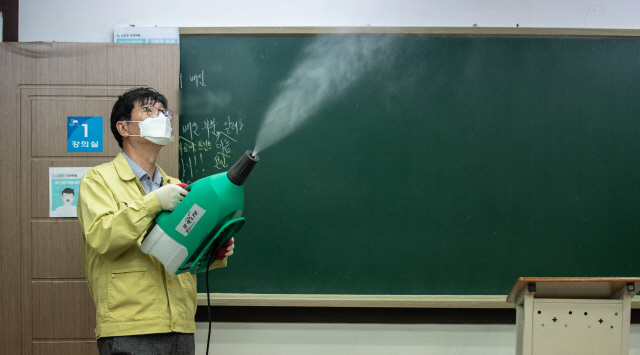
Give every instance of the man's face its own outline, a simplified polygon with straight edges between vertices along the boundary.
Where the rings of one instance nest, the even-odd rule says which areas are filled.
[[[164,110],[164,106],[159,102],[148,102],[147,104],[143,105],[140,104],[140,101],[136,101],[133,108],[131,112],[130,121],[136,121],[140,122],[145,120],[145,119],[149,118],[146,108],[154,106],[160,110]],[[139,135],[140,133],[139,124],[132,122],[128,124],[128,132],[133,135]]]
[[[74,199],[74,194],[67,193],[63,193],[62,195],[62,199],[65,204],[70,204]]]

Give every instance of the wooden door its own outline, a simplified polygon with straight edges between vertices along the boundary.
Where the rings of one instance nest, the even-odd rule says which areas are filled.
[[[2,170],[0,217],[2,232],[0,236],[0,354],[47,354],[51,355],[76,354],[98,354],[95,344],[95,308],[86,284],[83,261],[81,228],[76,218],[49,218],[49,167],[90,167],[112,160],[120,150],[111,132],[109,121],[111,109],[119,94],[132,87],[149,86],[167,95],[171,109],[177,110],[178,101],[179,65],[179,44],[47,43],[0,43],[0,121],[3,127],[0,131],[0,166]],[[71,153],[67,151],[67,119],[71,116],[102,116],[103,151],[98,153]],[[158,162],[169,175],[178,176],[178,144],[176,140],[163,149]],[[179,120],[173,119],[173,129],[177,136]]]

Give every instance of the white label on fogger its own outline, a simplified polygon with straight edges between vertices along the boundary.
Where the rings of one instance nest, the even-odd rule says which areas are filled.
[[[186,237],[191,230],[204,214],[206,211],[196,204],[191,208],[176,228],[177,231]]]

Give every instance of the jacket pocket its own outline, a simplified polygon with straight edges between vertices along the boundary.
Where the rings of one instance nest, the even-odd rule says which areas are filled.
[[[114,269],[108,276],[108,301],[109,315],[112,319],[122,321],[150,319],[158,317],[159,315],[156,310],[157,292],[157,284],[155,280],[155,276],[150,274],[147,267],[142,266],[119,269]]]

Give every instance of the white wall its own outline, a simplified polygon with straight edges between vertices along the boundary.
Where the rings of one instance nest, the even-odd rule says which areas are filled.
[[[20,0],[19,41],[95,42],[113,42],[113,28],[134,24],[139,27],[312,26],[447,26],[465,27],[475,24],[482,27],[537,27],[582,28],[617,28],[640,29],[640,0],[361,0],[299,0],[295,1],[277,0],[157,0],[153,1],[131,0]],[[389,354],[485,354],[498,355],[515,353],[515,325],[466,325],[320,324],[215,323],[213,333],[213,354],[299,354],[366,355]],[[196,336],[197,354],[204,353],[207,334],[207,324],[199,322]],[[633,325],[632,330],[632,354],[640,354],[640,325]]]
[[[640,25],[640,1],[634,0],[398,0],[298,0],[294,1],[278,0],[117,0],[20,0],[19,41],[95,42],[113,42],[113,28],[132,25],[141,27],[297,26],[445,26],[467,27],[476,24],[483,27],[538,27],[589,28],[615,28],[638,29]]]
[[[515,351],[515,325],[436,325],[324,324],[271,324],[249,323],[220,323],[213,328],[210,354],[241,355],[251,354],[270,355],[294,354],[315,355],[325,354],[338,355],[377,355],[390,354],[413,355],[513,355]],[[196,354],[205,354],[208,324],[203,323],[198,325],[196,336]]]
[[[213,326],[210,354],[241,355],[253,354],[268,355],[321,355],[388,355],[392,354],[405,355],[513,355],[515,351],[515,325],[453,325],[431,324],[421,325],[337,324],[273,324],[251,323],[218,323]],[[196,354],[205,354],[208,324],[199,323],[196,335]],[[630,355],[640,355],[640,325],[631,325]]]

